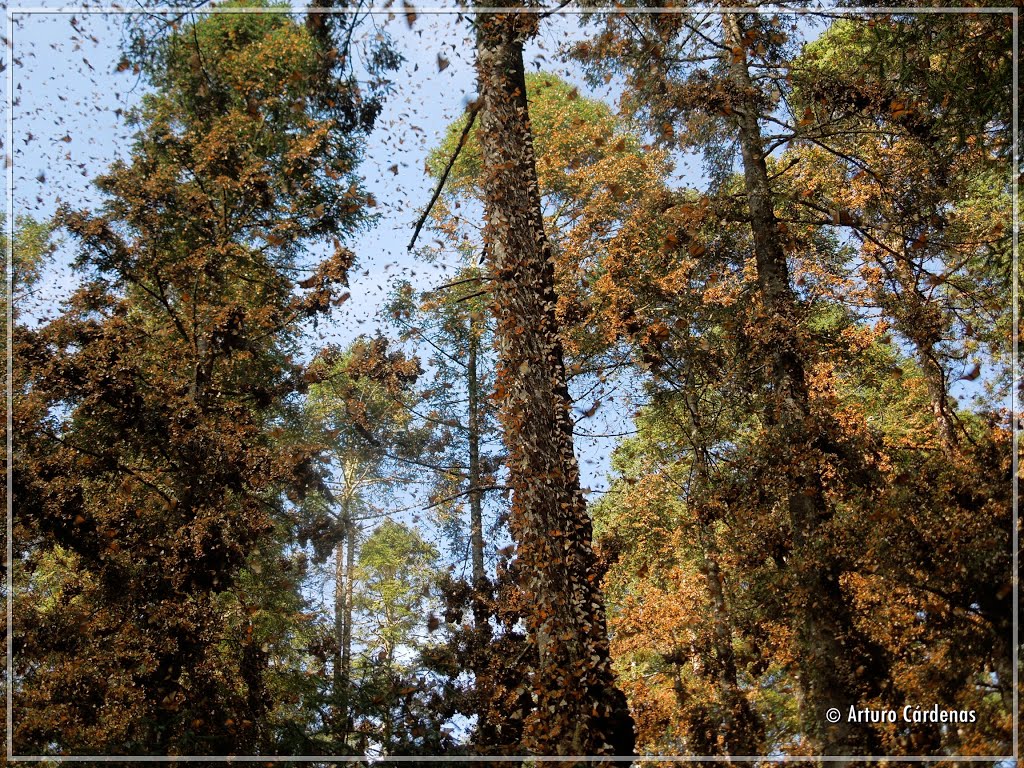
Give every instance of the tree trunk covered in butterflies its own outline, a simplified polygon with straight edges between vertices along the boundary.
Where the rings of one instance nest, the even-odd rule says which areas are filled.
[[[534,708],[526,717],[523,748],[532,753],[560,755],[631,754],[634,746],[633,725],[623,694],[616,688],[610,660],[605,617],[591,541],[592,533],[573,449],[570,403],[555,305],[553,254],[544,232],[527,104],[522,45],[536,31],[537,17],[530,14],[478,15],[477,62],[480,99],[480,137],[484,166],[489,270],[495,275],[492,310],[496,316],[499,363],[495,396],[508,444],[509,482],[512,488],[511,529],[516,542],[518,579],[531,604],[526,624],[539,664],[529,677]]]

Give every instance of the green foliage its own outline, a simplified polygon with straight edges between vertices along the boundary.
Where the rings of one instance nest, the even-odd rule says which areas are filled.
[[[968,135],[1006,157],[1010,132],[1010,119],[1005,94],[1011,80],[1010,29],[1000,17],[972,19],[970,24],[956,24],[947,19],[897,19],[875,18],[868,21],[839,20],[831,24],[821,36],[806,46],[794,64],[794,105],[802,110],[812,99],[854,74],[861,84],[882,86],[876,116],[900,119],[907,130],[924,129],[934,147],[944,149],[966,143]],[[918,107],[938,105],[926,115],[916,113]],[[857,108],[856,99],[845,99],[847,108]]]
[[[410,645],[413,631],[418,627],[423,627],[424,609],[437,577],[436,562],[440,554],[413,529],[392,520],[386,520],[376,527],[360,548],[357,576],[356,608],[364,612],[371,625],[365,639],[368,657],[383,653],[382,663],[391,663],[399,646]]]
[[[616,120],[608,106],[602,102],[581,96],[576,88],[555,74],[540,72],[526,75],[527,93],[535,152],[541,162],[567,158],[576,168],[595,163],[603,153],[599,149],[615,132]],[[479,140],[473,131],[460,151],[447,182],[447,190],[454,194],[480,196],[479,186],[483,171]],[[464,115],[449,125],[440,144],[429,153],[427,161],[428,172],[438,178],[454,154],[469,117]],[[636,149],[636,142],[630,137],[629,148]],[[547,195],[558,190],[545,189]],[[594,136],[602,136],[595,144]]]
[[[447,703],[438,691],[437,683],[422,671],[422,654],[429,653],[432,643],[427,637],[427,616],[436,605],[438,582],[442,572],[438,566],[439,553],[416,528],[388,519],[376,527],[361,546],[355,575],[354,607],[357,613],[356,643],[360,651],[354,665],[356,731],[363,734],[371,750],[386,754],[437,754],[452,747],[450,727],[446,727],[446,720],[452,714]]]
[[[47,257],[51,254],[55,246],[53,239],[53,225],[47,222],[39,222],[26,215],[15,216],[13,247],[13,281],[15,288],[15,298],[30,291],[39,278]],[[6,260],[7,247],[6,215],[0,211],[0,247]]]

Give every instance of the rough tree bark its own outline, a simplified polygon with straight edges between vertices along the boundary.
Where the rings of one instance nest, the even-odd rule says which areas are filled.
[[[765,159],[764,144],[759,121],[758,91],[750,75],[744,32],[738,14],[723,13],[725,56],[735,100],[734,119],[740,146],[762,311],[760,331],[768,339],[774,403],[765,413],[766,422],[786,449],[786,463],[790,467],[786,492],[793,547],[791,565],[798,594],[794,607],[800,653],[800,680],[803,696],[805,725],[821,754],[848,755],[871,753],[869,730],[846,722],[850,706],[858,703],[858,656],[851,619],[841,591],[839,568],[818,553],[821,527],[830,519],[817,458],[820,448],[813,426],[798,316],[798,302],[792,288],[786,257],[782,246]],[[825,712],[837,708],[841,715],[838,723],[829,723]]]
[[[528,14],[482,14],[477,17],[477,66],[480,99],[480,139],[484,163],[488,261],[495,280],[492,297],[499,361],[495,396],[508,445],[509,482],[512,488],[511,531],[517,543],[517,566],[520,582],[533,607],[526,620],[530,641],[536,645],[538,664],[532,675],[534,708],[525,721],[523,750],[535,753],[557,755],[631,755],[634,748],[633,724],[623,694],[616,688],[610,660],[605,616],[592,547],[592,530],[579,480],[579,470],[573,449],[571,417],[562,348],[555,313],[553,255],[544,231],[528,113],[523,62],[523,42],[536,32],[537,16]]]

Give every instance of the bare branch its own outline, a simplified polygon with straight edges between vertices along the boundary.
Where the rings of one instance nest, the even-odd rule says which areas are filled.
[[[449,161],[435,189],[429,202],[415,227],[411,240],[407,246],[407,250],[411,251],[415,244],[416,240],[430,213],[441,193],[448,177],[464,145],[478,113],[482,102],[479,100],[471,105],[468,114],[468,119],[459,140],[458,144]]]

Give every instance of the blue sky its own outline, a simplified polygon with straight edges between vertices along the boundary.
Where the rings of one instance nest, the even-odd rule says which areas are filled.
[[[383,30],[392,36],[406,61],[393,76],[394,89],[370,139],[360,173],[378,201],[379,222],[350,243],[359,260],[352,281],[352,299],[318,328],[310,346],[331,342],[343,343],[361,333],[373,333],[380,325],[376,313],[394,280],[407,279],[422,290],[444,283],[459,264],[455,255],[429,264],[415,261],[406,249],[419,212],[429,199],[435,182],[424,174],[424,160],[450,123],[462,114],[475,93],[472,34],[467,22],[455,15],[420,13],[410,27],[404,14],[373,16],[362,28],[365,37]],[[131,130],[124,124],[123,113],[138,102],[147,85],[130,71],[116,72],[123,36],[123,14],[18,14],[14,33],[14,210],[46,219],[62,200],[76,207],[96,206],[101,200],[90,180],[129,150]],[[578,16],[567,16],[548,19],[526,53],[527,68],[555,71],[580,86],[582,93],[614,100],[614,83],[597,95],[587,87],[578,68],[560,62],[559,45],[580,35]],[[77,281],[67,268],[68,249],[62,249],[37,294],[20,307],[23,314],[42,316],[52,311]],[[586,487],[603,487],[610,443],[581,439]],[[596,418],[587,428],[593,432],[620,432],[625,425],[610,412],[605,426]],[[427,246],[434,238],[424,229],[418,244]]]
[[[445,283],[459,264],[455,254],[428,264],[417,261],[405,250],[414,225],[435,184],[424,172],[424,160],[450,123],[462,113],[475,93],[472,34],[467,22],[454,15],[419,12],[411,26],[403,13],[374,15],[362,28],[362,35],[371,37],[382,30],[392,36],[406,61],[393,76],[394,89],[370,139],[360,172],[378,201],[379,222],[350,242],[359,262],[352,276],[352,298],[309,338],[311,351],[328,342],[343,343],[361,333],[373,333],[384,326],[376,315],[394,280],[407,279],[420,291]],[[131,133],[122,116],[143,94],[147,85],[129,70],[119,73],[124,16],[119,14],[18,13],[13,36],[14,132],[13,151],[14,169],[14,210],[46,219],[61,200],[75,207],[95,206],[101,201],[90,180],[129,151]],[[616,92],[614,80],[599,94],[587,87],[578,68],[560,61],[559,46],[582,35],[578,15],[547,18],[526,53],[527,68],[554,71],[579,86],[582,93],[614,102]],[[39,316],[53,310],[77,280],[66,267],[69,251],[62,249],[36,295],[19,308],[24,314]],[[585,487],[604,488],[609,455],[617,439],[579,437],[577,443]],[[621,433],[630,428],[631,403],[603,407],[585,426],[592,433]],[[699,169],[679,160],[677,179],[700,187]],[[41,0],[35,7],[61,7],[59,0]],[[418,243],[430,244],[433,236],[425,229]]]
[[[309,334],[310,355],[327,343],[343,344],[361,333],[395,332],[376,315],[395,280],[408,280],[421,291],[447,282],[460,263],[456,253],[428,264],[415,260],[406,248],[420,212],[430,198],[435,182],[423,172],[426,155],[475,96],[472,32],[467,22],[454,15],[419,13],[410,27],[404,14],[373,16],[361,30],[368,40],[382,30],[390,34],[406,60],[393,76],[394,89],[367,144],[365,159],[358,170],[378,202],[379,221],[349,243],[359,259],[350,279],[352,298]],[[121,56],[124,15],[35,13],[17,15],[14,32],[13,211],[46,220],[62,201],[76,208],[98,207],[103,201],[91,181],[116,159],[128,157],[132,131],[122,115],[138,103],[148,85],[130,71],[116,72]],[[578,16],[549,18],[526,54],[527,69],[554,71],[578,85],[582,93],[614,100],[614,83],[602,94],[593,94],[578,69],[559,62],[559,45],[580,35]],[[40,319],[53,314],[80,279],[67,266],[74,253],[67,245],[61,247],[36,292],[18,307],[23,316]],[[583,486],[598,491],[606,487],[610,455],[617,437],[577,437]],[[588,434],[614,434],[629,431],[633,402],[621,400],[605,406],[582,426]],[[434,236],[425,228],[417,244],[430,245]],[[414,501],[405,494],[395,501],[404,508]],[[430,536],[444,549],[437,530]],[[44,0],[43,5],[60,6],[55,0]]]

